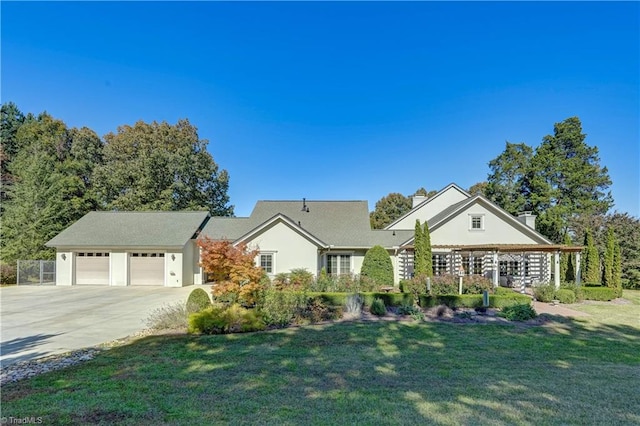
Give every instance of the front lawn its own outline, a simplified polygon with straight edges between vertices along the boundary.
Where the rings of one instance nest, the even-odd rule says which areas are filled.
[[[106,351],[85,364],[2,387],[2,417],[42,417],[44,424],[321,424],[429,424],[448,425],[471,424],[640,424],[640,329],[624,325],[596,325],[564,320],[537,327],[514,325],[471,325],[382,321],[367,323],[341,323],[293,328],[260,333],[210,336],[153,336]]]

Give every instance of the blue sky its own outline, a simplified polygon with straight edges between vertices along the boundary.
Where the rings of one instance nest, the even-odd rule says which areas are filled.
[[[73,126],[89,126],[101,136],[139,120],[175,122],[186,117],[199,129],[217,163],[230,172],[230,196],[237,216],[248,215],[257,199],[365,199],[373,210],[376,201],[391,192],[410,194],[420,187],[439,189],[454,181],[464,188],[487,178],[488,162],[504,150],[506,140],[537,146],[545,135],[553,133],[553,124],[575,115],[581,118],[588,143],[599,147],[601,164],[609,168],[616,209],[640,217],[640,63],[640,3],[550,2],[393,2],[239,2],[135,2],[2,2],[2,102],[14,101],[23,112],[47,112]]]

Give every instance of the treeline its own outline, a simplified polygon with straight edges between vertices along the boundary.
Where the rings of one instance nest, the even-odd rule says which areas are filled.
[[[208,141],[199,137],[196,128],[185,119],[174,124],[139,121],[132,126],[124,125],[101,138],[90,128],[70,128],[62,121],[44,112],[38,115],[22,113],[15,104],[10,102],[1,107],[1,205],[0,251],[2,263],[11,265],[18,259],[52,259],[55,251],[44,246],[47,241],[88,212],[94,210],[207,210],[213,215],[229,216],[234,214],[228,195],[229,176],[226,170],[221,170],[207,150]]]

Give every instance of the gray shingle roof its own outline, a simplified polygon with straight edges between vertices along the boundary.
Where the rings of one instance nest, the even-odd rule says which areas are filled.
[[[367,201],[305,201],[309,211],[302,211],[303,202],[299,201],[258,201],[249,218],[212,218],[201,234],[214,239],[227,238],[234,240],[244,235],[276,215],[281,214],[289,218],[296,224],[320,240],[331,246],[352,248],[369,247],[378,244],[388,247],[392,247],[405,241],[413,235],[413,231],[395,231],[395,236],[392,231],[372,230],[370,226],[368,207]]]
[[[151,247],[183,247],[203,225],[208,217],[208,212],[90,212],[45,244],[51,247]]]

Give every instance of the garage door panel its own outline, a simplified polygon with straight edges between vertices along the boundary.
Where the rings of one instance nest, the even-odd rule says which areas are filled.
[[[78,256],[76,259],[76,285],[109,285],[109,257],[92,257]]]
[[[136,257],[132,256],[130,259],[130,285],[164,285],[164,257]]]

